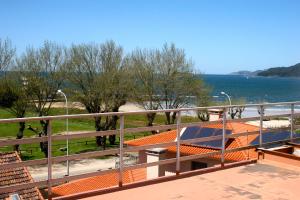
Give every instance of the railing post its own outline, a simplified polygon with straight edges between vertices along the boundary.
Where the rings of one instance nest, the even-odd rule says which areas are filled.
[[[293,140],[294,130],[294,104],[291,104],[291,112],[290,123],[291,127],[290,134],[290,140],[292,141]]]
[[[47,123],[48,124],[47,127],[48,144],[48,159],[47,157],[48,163],[48,199],[51,200],[52,198],[52,167],[52,128],[52,124],[51,120],[48,120]]]
[[[263,142],[262,139],[263,129],[263,125],[264,111],[263,105],[260,105],[260,122],[259,137],[259,147],[261,147]]]
[[[222,142],[221,157],[221,165],[223,168],[225,161],[225,145],[226,129],[226,121],[227,109],[225,108],[223,108],[223,112],[222,125],[223,125],[222,128]]]
[[[123,152],[124,154],[123,150],[124,136],[124,115],[121,115],[120,118],[120,138],[119,155],[119,187],[122,187],[123,183]]]
[[[180,140],[181,124],[181,111],[178,111],[177,118],[177,136],[176,151],[176,175],[179,175],[180,171]]]

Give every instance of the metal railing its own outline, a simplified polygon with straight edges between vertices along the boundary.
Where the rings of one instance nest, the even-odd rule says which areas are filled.
[[[39,117],[18,118],[6,119],[0,119],[0,124],[33,121],[47,120],[49,124],[47,132],[47,136],[33,138],[13,139],[4,139],[0,140],[0,147],[21,144],[29,144],[43,142],[48,142],[48,157],[44,159],[31,160],[14,163],[4,164],[0,165],[0,170],[44,164],[48,164],[48,176],[47,180],[33,182],[29,183],[10,186],[0,187],[0,193],[12,192],[18,190],[38,186],[46,186],[48,190],[48,198],[52,199],[52,185],[62,183],[69,181],[98,175],[115,172],[119,173],[119,187],[123,186],[123,174],[125,170],[175,163],[176,165],[176,175],[180,174],[180,164],[184,161],[219,155],[221,159],[221,164],[224,165],[225,161],[225,154],[245,150],[263,145],[262,134],[268,130],[263,128],[264,119],[267,117],[286,117],[290,118],[291,124],[289,129],[291,132],[290,137],[287,141],[291,141],[298,138],[293,138],[295,130],[294,122],[295,118],[300,116],[300,113],[295,113],[294,105],[300,105],[300,102],[283,102],[281,103],[255,104],[224,106],[200,107],[175,109],[123,112],[98,113],[90,114],[63,115]],[[120,139],[120,143],[119,148],[99,151],[88,152],[64,156],[52,157],[52,142],[60,140],[68,140],[86,137],[101,136],[107,136],[109,135],[119,135]],[[52,178],[52,164],[61,162],[107,155],[119,154],[119,167],[116,169],[111,169],[103,171],[90,172],[88,173],[57,178]],[[116,130],[100,131],[87,131],[76,134],[62,135],[52,135],[52,121],[55,120],[101,117],[99,116],[119,116],[120,120],[120,128]],[[169,146],[176,146],[176,157],[149,163],[141,163],[124,167],[123,156],[125,152],[145,150],[158,147],[167,147]],[[178,138],[174,141],[164,143],[124,147],[124,134],[158,130],[168,130],[170,129],[176,129]],[[125,117],[129,115],[152,113],[163,113],[165,112],[177,112],[177,119],[176,124],[170,125],[161,125],[149,127],[125,128]],[[180,140],[180,133],[182,128],[198,125],[207,125],[217,123],[222,123],[223,135],[217,136],[206,137],[184,140]],[[217,150],[212,152],[194,155],[184,156],[180,156],[180,144],[189,144],[193,142],[204,142],[222,139],[222,146],[221,150]],[[204,111],[210,109],[223,109],[223,117],[220,121],[196,122],[182,123],[182,112],[189,111]],[[226,124],[230,122],[244,122],[253,120],[259,120],[260,127],[259,131],[239,133],[232,135],[226,135]],[[243,136],[247,136],[259,133],[259,145],[249,145],[232,149],[226,149],[225,144],[226,138],[233,138]],[[232,107],[255,107],[260,109],[260,115],[256,117],[252,117],[237,119],[226,119],[227,111]],[[271,106],[290,106],[290,113],[286,114],[265,116],[263,110]],[[284,141],[275,141],[279,143]]]

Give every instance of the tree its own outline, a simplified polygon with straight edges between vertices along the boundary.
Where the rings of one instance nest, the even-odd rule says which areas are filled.
[[[165,44],[162,49],[160,53],[158,68],[159,79],[158,84],[159,82],[158,92],[161,97],[160,106],[163,109],[176,109],[192,105],[200,101],[201,98],[207,98],[208,90],[198,75],[194,73],[194,66],[191,60],[187,60],[185,50],[176,48],[174,44],[169,45]],[[175,123],[177,112],[165,112],[166,118],[166,124],[171,124]]]
[[[26,89],[22,81],[18,76],[17,78],[15,73],[11,72],[8,77],[4,77],[0,82],[0,105],[1,107],[6,109],[16,117],[21,118],[25,117],[26,112],[29,106],[28,97],[26,93]],[[25,126],[25,122],[19,122],[19,129],[16,138],[18,139],[22,139],[24,135]],[[19,152],[19,145],[15,145],[14,149]]]
[[[12,47],[11,41],[8,39],[2,40],[0,37],[0,72],[2,72],[6,70],[6,69],[10,67],[14,59],[15,53],[15,49],[16,48]]]
[[[244,112],[245,108],[245,106],[234,106],[229,109],[228,114],[230,115],[231,119],[235,119],[236,118],[241,119],[242,117],[242,113]],[[238,105],[242,105],[246,103],[246,100],[242,98],[238,99],[233,99],[233,104]]]
[[[205,107],[209,106],[211,101],[211,97],[209,96],[210,90],[210,88],[206,86],[205,89],[202,90],[203,94],[202,96],[201,94],[201,97],[197,99],[196,103],[197,107]],[[208,121],[210,120],[210,116],[208,110],[206,109],[202,110],[197,111],[197,117],[202,121]]]
[[[200,76],[194,72],[194,66],[191,60],[187,60],[184,50],[176,48],[174,44],[169,45],[165,44],[161,50],[156,50],[146,49],[142,50],[138,49],[131,54],[131,65],[135,80],[135,87],[134,99],[147,110],[168,109],[175,109],[193,105],[203,105],[204,101],[207,101],[209,91]],[[175,112],[165,112],[166,120],[166,124],[172,124],[175,122],[177,113]],[[147,116],[149,126],[151,127],[155,118],[155,114],[149,113]]]
[[[24,117],[29,104],[23,83],[19,76],[14,72],[6,73],[6,71],[12,69],[14,64],[15,54],[15,49],[11,43],[8,39],[4,40],[0,39],[0,72],[5,72],[5,74],[1,74],[0,87],[0,106],[6,109],[16,117],[18,118],[22,118]],[[19,139],[23,138],[25,127],[25,122],[19,122],[19,129],[16,138]],[[14,149],[19,152],[19,145],[15,145]]]
[[[16,71],[22,74],[24,80],[26,80],[26,91],[29,100],[38,116],[45,116],[49,115],[50,109],[57,95],[57,90],[61,88],[62,85],[65,78],[63,69],[66,63],[65,60],[65,53],[64,48],[54,43],[46,41],[42,47],[38,49],[28,48],[24,54],[17,61],[17,67]],[[39,136],[47,136],[47,130],[49,123],[45,120],[40,120],[41,130],[39,133]],[[41,151],[47,156],[47,142],[40,142]],[[39,131],[35,131],[36,133]]]
[[[142,50],[137,48],[132,54],[130,58],[131,63],[131,68],[134,82],[133,99],[135,101],[140,105],[146,110],[155,110],[159,109],[160,105],[160,97],[157,93],[158,84],[158,80],[159,76],[157,67],[158,63],[159,52],[156,50],[150,50],[146,49]],[[156,116],[156,113],[146,113],[147,122],[147,126],[153,126],[153,122]],[[152,131],[153,134],[157,132]]]
[[[109,41],[101,45],[93,44],[73,45],[69,53],[68,76],[70,81],[74,86],[76,88],[74,93],[77,98],[85,107],[89,113],[119,112],[119,107],[125,104],[128,97],[128,90],[131,88],[128,82],[127,69],[123,56],[123,51],[122,47],[117,45],[112,41]],[[116,128],[118,117],[116,116],[109,116],[105,117],[94,117],[96,131],[112,130]],[[106,137],[96,136],[96,144],[105,148],[106,142]],[[115,135],[111,135],[109,140],[111,145],[115,143]]]

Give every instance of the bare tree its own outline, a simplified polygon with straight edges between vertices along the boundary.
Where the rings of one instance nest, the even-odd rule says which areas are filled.
[[[194,73],[194,66],[191,60],[187,60],[184,50],[176,48],[174,44],[169,45],[165,44],[161,50],[153,50],[149,49],[141,50],[139,49],[133,52],[131,56],[131,65],[135,76],[135,90],[134,99],[147,110],[168,109],[174,109],[194,105],[203,105],[204,101],[207,101],[208,89],[205,85],[199,74]],[[166,124],[171,124],[175,122],[177,113],[175,112],[165,112],[166,120]],[[148,126],[152,126],[153,122],[155,118],[155,114],[147,114]]]
[[[65,58],[64,48],[54,43],[46,41],[42,47],[38,49],[28,48],[26,52],[25,52],[17,62],[17,71],[22,74],[23,78],[26,82],[26,91],[29,99],[34,109],[38,116],[45,116],[49,115],[50,109],[57,95],[57,90],[61,88],[64,80],[64,76],[63,69],[66,63]],[[39,136],[46,136],[47,134],[48,121],[42,119],[40,122],[41,127],[41,131],[39,132]],[[40,143],[42,152],[47,156],[47,142]]]
[[[159,86],[158,83],[159,76],[157,67],[158,63],[158,59],[159,53],[157,50],[150,50],[146,49],[142,50],[137,48],[132,54],[130,58],[131,62],[131,65],[134,77],[133,78],[135,86],[133,92],[133,100],[135,101],[145,109],[148,110],[155,110],[159,109],[160,105],[160,97],[157,92]],[[152,126],[157,113],[146,113],[147,121],[147,126]],[[157,132],[152,131],[153,134]]]
[[[73,45],[70,51],[70,61],[68,67],[68,75],[70,82],[74,84],[76,96],[85,107],[88,112],[91,113],[117,112],[119,111],[119,107],[125,104],[130,86],[127,84],[128,80],[126,73],[126,65],[124,65],[123,52],[122,47],[117,45],[112,41],[109,41],[101,45],[91,44]],[[96,131],[101,131],[105,130],[116,129],[118,117],[116,116],[111,117],[95,117],[95,127]],[[97,145],[105,148],[106,142],[106,137],[97,136],[96,139]],[[115,136],[110,136],[110,143],[115,144]]]
[[[228,114],[230,115],[231,119],[235,119],[236,118],[241,119],[242,117],[242,113],[244,112],[245,108],[245,106],[234,106],[229,109]],[[233,104],[238,105],[242,105],[246,103],[246,100],[242,98],[238,99],[233,99]]]
[[[2,40],[0,37],[0,72],[4,71],[10,67],[14,59],[15,53],[15,49],[16,48],[12,47],[11,41],[8,39]]]
[[[14,66],[15,54],[15,49],[12,45],[10,40],[7,39],[5,40],[0,39],[0,72],[5,72],[5,74],[1,74],[0,87],[0,106],[8,111],[18,118],[22,118],[24,117],[29,105],[23,82],[19,75],[14,72],[7,72],[7,70],[11,70]],[[16,138],[19,139],[23,138],[25,127],[25,122],[19,122],[19,129]],[[15,145],[15,150],[19,152],[19,145]]]
[[[166,43],[160,53],[159,66],[158,73],[160,77],[159,84],[159,88],[158,92],[161,97],[160,106],[162,108],[171,109],[175,109],[184,107],[189,106],[196,103],[201,98],[206,98],[207,92],[208,91],[203,82],[198,75],[194,73],[194,66],[191,60],[186,59],[185,50],[176,48],[174,44],[168,45]],[[172,124],[175,122],[177,113],[175,112],[166,112],[166,124]]]
[[[0,82],[0,106],[5,109],[9,111],[12,115],[18,118],[22,118],[25,117],[26,111],[28,110],[29,106],[28,97],[25,90],[26,90],[20,78],[15,75],[17,74],[12,72],[7,76],[9,77],[4,77]],[[19,129],[16,138],[18,139],[22,139],[24,135],[25,126],[25,122],[19,122]],[[19,152],[19,145],[15,145],[14,149]]]

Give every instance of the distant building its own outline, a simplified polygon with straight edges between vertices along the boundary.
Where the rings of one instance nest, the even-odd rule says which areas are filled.
[[[221,109],[208,109],[209,119],[209,121],[216,121],[222,119],[223,115],[223,110]]]

